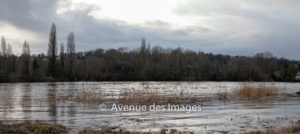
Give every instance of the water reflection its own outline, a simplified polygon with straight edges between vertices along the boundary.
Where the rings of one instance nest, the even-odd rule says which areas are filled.
[[[1,118],[4,119],[10,118],[14,114],[12,110],[14,106],[13,94],[14,90],[7,90],[7,87],[3,85],[3,86],[0,87],[4,90],[0,90],[0,92],[1,98],[0,96],[1,102],[0,100],[1,106],[1,112],[4,114],[1,114]],[[15,89],[16,88],[12,86],[14,85],[9,85],[13,88],[11,89]]]
[[[76,110],[75,107],[76,107],[74,103],[72,103],[68,105],[67,110],[67,115],[72,118],[74,118],[76,114]],[[75,120],[72,119],[67,121],[69,122],[67,123],[71,124],[75,124]]]
[[[24,83],[23,89],[24,87],[23,91],[22,102],[22,108],[24,115],[24,116],[26,119],[30,119],[31,118],[32,110],[32,98],[31,100],[32,92],[32,88],[31,83],[26,83],[25,85]],[[20,91],[22,91],[21,89]]]
[[[48,83],[47,95],[48,99],[48,107],[49,115],[51,118],[51,120],[55,121],[57,116],[57,104],[56,97],[57,87],[56,83]]]

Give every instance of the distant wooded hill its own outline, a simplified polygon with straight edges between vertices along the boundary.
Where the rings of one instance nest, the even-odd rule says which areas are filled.
[[[276,58],[269,52],[259,53],[252,57],[240,56],[234,56],[206,53],[199,51],[197,52],[180,48],[175,49],[158,47],[160,46],[151,47],[150,44],[146,45],[146,40],[142,38],[141,47],[135,50],[129,50],[125,48],[113,49],[106,50],[102,49],[97,49],[92,51],[82,52],[76,52],[74,34],[70,33],[67,40],[66,53],[64,44],[60,44],[60,52],[58,52],[58,47],[56,39],[56,28],[54,23],[51,28],[48,47],[49,47],[47,55],[43,54],[31,55],[29,45],[25,40],[23,48],[23,54],[20,56],[13,55],[11,46],[8,44],[3,36],[2,39],[0,55],[0,82],[31,82],[54,81],[250,81],[294,81],[296,73],[300,70],[300,66],[299,61],[288,60],[281,58]]]

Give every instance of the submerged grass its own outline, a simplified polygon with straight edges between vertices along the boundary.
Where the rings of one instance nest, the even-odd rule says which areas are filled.
[[[226,91],[227,92],[220,92],[215,95],[217,95],[217,99],[220,100],[226,101],[230,99],[232,95],[232,94]]]
[[[266,97],[274,96],[278,96],[279,94],[277,87],[276,87],[273,82],[271,85],[267,85],[266,83],[261,83],[257,84],[251,83],[243,83],[240,88],[236,91],[234,93],[235,96],[241,99],[250,99],[250,100],[254,99],[258,99]]]
[[[147,105],[155,103],[158,103],[160,99],[163,96],[159,95],[159,94],[157,90],[146,89],[146,90],[128,89],[122,89],[120,92],[119,98],[119,102],[123,104],[143,104]]]
[[[258,101],[273,98],[271,97],[281,96],[285,96],[285,94],[283,93],[279,93],[278,89],[275,85],[274,83],[268,84],[263,82],[263,83],[256,84],[256,83],[247,82],[240,85],[240,87],[236,90],[232,92],[226,92],[228,91],[222,92],[220,92],[216,94],[218,100],[222,100],[225,101],[234,99],[252,101]]]
[[[120,103],[125,104],[135,104],[150,105],[154,103],[159,104],[164,104],[168,103],[173,104],[178,104],[182,103],[183,97],[183,89],[174,91],[174,92],[167,94],[167,95],[160,92],[159,91],[158,89],[152,89],[148,87],[150,86],[144,86],[140,89],[133,89],[135,88],[129,89],[122,89],[119,94],[119,98],[118,99]]]
[[[86,102],[90,103],[97,102],[102,102],[103,100],[103,94],[100,92],[98,93],[90,91],[87,91],[83,90],[85,91],[80,91],[76,93],[74,100],[77,102]]]
[[[83,90],[84,91],[79,91],[73,94],[74,95],[64,96],[56,96],[53,98],[49,99],[49,101],[60,101],[64,102],[67,101],[72,101],[80,103],[96,103],[100,102],[100,104],[103,100],[103,98],[104,98],[102,93],[100,92],[91,91]]]
[[[86,103],[95,103],[100,102],[100,103],[102,102],[104,97],[103,96],[102,92],[97,90],[100,89],[100,87],[94,88],[89,88],[84,86],[86,85],[82,85],[81,90],[76,92],[75,95],[74,100],[75,102]],[[99,92],[96,92],[97,91]]]
[[[60,95],[54,96],[48,100],[51,101],[63,101],[61,102],[71,101],[81,103],[99,103],[103,102],[104,98],[104,97],[103,93],[99,90],[100,88],[101,87],[95,88],[86,88],[83,84],[80,90],[79,88],[76,92],[75,92],[72,94],[66,96],[64,95]]]

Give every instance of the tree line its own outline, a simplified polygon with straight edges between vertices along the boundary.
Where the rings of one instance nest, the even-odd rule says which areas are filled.
[[[31,54],[29,44],[26,40],[23,45],[23,51],[21,56],[17,56],[13,54],[11,45],[7,43],[5,37],[2,37],[1,43],[0,60],[0,82],[34,82],[57,81],[295,81],[295,75],[300,69],[300,62],[281,58],[276,58],[270,52],[259,53],[254,56],[233,56],[192,51],[179,48],[174,49],[170,48],[164,48],[157,46],[152,47],[149,43],[147,44],[145,39],[142,39],[140,48],[133,50],[129,50],[123,47],[116,49],[99,49],[83,52],[76,52],[75,47],[75,40],[73,32],[69,33],[66,46],[62,43],[58,47],[56,35],[56,25],[52,24],[49,36],[48,50],[47,54]]]

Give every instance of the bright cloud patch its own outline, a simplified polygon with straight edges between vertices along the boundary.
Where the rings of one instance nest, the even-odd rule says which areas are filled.
[[[25,30],[18,28],[11,24],[6,22],[0,21],[0,27],[1,35],[0,33],[1,38],[3,35],[6,39],[6,42],[11,45],[14,53],[18,55],[22,53],[22,47],[25,40],[30,44],[40,44],[45,43],[45,39],[47,39],[40,35],[32,32],[32,31]],[[32,45],[32,48],[36,48],[39,46],[36,46]]]
[[[131,24],[139,25],[149,27],[149,25],[145,25],[145,23],[160,21],[160,22],[164,22],[170,25],[170,28],[183,28],[187,26],[191,26],[196,24],[197,17],[186,16],[186,17],[178,15],[175,11],[177,7],[189,1],[187,0],[94,0],[90,1],[80,0],[75,0],[71,1],[60,1],[60,7],[57,12],[61,14],[68,11],[79,10],[85,7],[85,5],[91,5],[99,7],[95,8],[88,13],[89,15],[101,20],[101,19],[121,21],[126,23]]]

